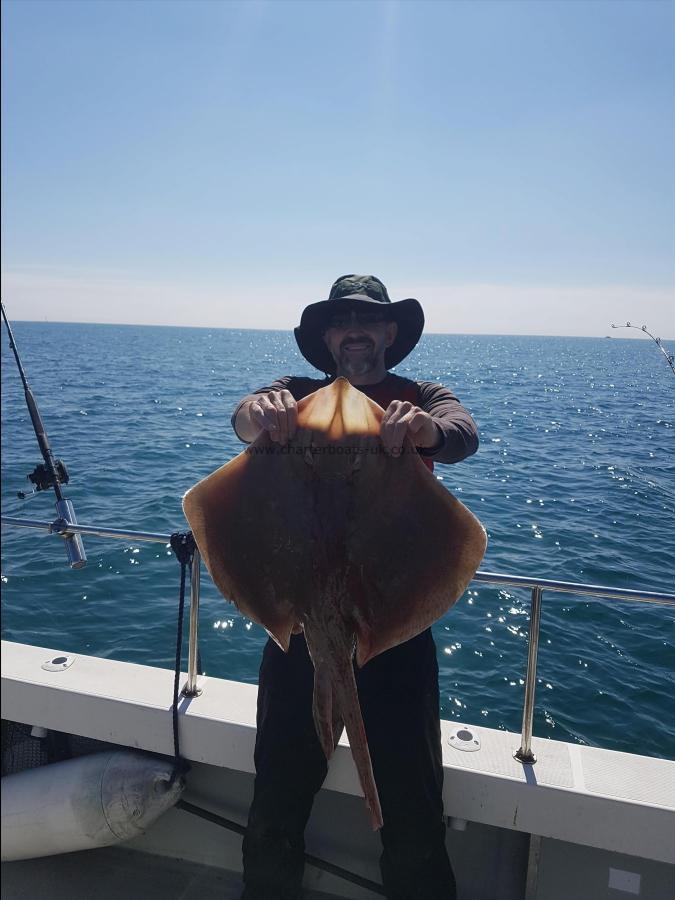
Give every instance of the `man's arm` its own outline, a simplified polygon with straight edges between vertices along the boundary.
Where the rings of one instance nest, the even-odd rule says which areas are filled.
[[[297,418],[296,403],[292,390],[294,380],[292,376],[284,376],[266,387],[261,388],[243,398],[232,415],[232,426],[239,439],[247,443],[254,441],[264,429],[269,431],[271,439],[284,444],[293,435]]]
[[[243,398],[233,413],[231,421],[234,430],[240,440],[249,443],[256,439],[263,430],[267,430],[272,440],[283,444],[293,436],[297,422],[297,402],[317,390],[327,385],[330,380],[293,376],[284,376],[266,387],[260,388]]]
[[[458,462],[475,453],[478,448],[479,440],[477,426],[470,414],[451,391],[443,386],[432,382],[420,382],[420,408],[431,415],[442,437],[437,446],[426,449],[420,447],[419,451],[422,456],[432,458],[435,462],[448,463]]]
[[[232,417],[232,426],[238,438],[245,443],[251,443],[258,437],[262,429],[261,426],[255,424],[251,419],[251,405],[258,401],[257,397],[248,396],[241,401]]]

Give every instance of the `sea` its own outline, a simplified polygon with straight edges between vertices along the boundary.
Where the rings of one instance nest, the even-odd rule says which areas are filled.
[[[442,382],[454,391],[479,424],[479,453],[457,465],[436,465],[435,477],[479,517],[490,536],[482,571],[675,593],[675,376],[650,339],[429,334],[395,371],[407,377]],[[299,353],[290,332],[222,329],[16,322],[15,339],[56,457],[65,460],[71,478],[66,490],[81,523],[169,534],[186,528],[180,498],[189,487],[243,450],[229,422],[240,397],[284,374],[315,374]],[[544,593],[534,726],[535,736],[661,757],[675,758],[675,636],[673,607]],[[2,544],[2,638],[52,649],[173,668],[180,568],[168,545],[86,537],[87,566],[79,571],[69,569],[60,537],[6,526]],[[442,718],[517,732],[521,726],[530,602],[529,590],[475,584],[433,628],[438,650]],[[27,477],[41,458],[4,330],[2,337],[2,512],[7,515],[47,521],[55,517],[52,491],[19,500],[16,492],[31,489]],[[200,634],[202,664],[205,674],[255,684],[266,633],[222,598],[203,571]]]

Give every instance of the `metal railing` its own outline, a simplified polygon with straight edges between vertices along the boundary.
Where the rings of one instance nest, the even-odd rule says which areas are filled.
[[[58,519],[52,522],[32,519],[21,519],[5,516],[1,516],[2,525],[39,529],[66,537],[75,533],[90,536],[142,541],[170,545],[170,535],[152,532],[143,532],[114,528],[110,526],[91,526],[73,523]],[[198,669],[198,638],[200,587],[200,552],[195,546],[192,568],[189,620],[188,671],[187,680],[180,693],[191,698],[201,693],[201,689],[197,687]]]
[[[478,571],[472,580],[482,583],[531,588],[530,622],[528,642],[528,657],[521,734],[521,745],[514,755],[520,762],[532,764],[537,761],[531,746],[532,738],[536,681],[536,673],[542,603],[544,590],[618,600],[675,606],[675,594],[629,590],[619,590],[598,585],[558,581],[550,579],[531,578]]]
[[[514,755],[521,763],[532,764],[537,760],[532,750],[532,739],[537,661],[542,603],[544,590],[616,600],[675,606],[675,594],[610,588],[604,586],[477,571],[472,581],[480,583],[531,589],[530,621],[528,643],[528,655],[522,718],[521,745]],[[152,532],[141,532],[104,526],[91,526],[67,522],[62,519],[52,522],[1,516],[2,525],[40,529],[66,537],[75,534],[169,544],[171,536]],[[200,579],[200,552],[195,548],[192,571],[189,624],[188,678],[181,692],[187,696],[195,696],[201,692],[197,685],[198,671],[198,634]]]

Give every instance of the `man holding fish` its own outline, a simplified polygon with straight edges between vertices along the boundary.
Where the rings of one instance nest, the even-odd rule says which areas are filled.
[[[398,459],[411,444],[429,470],[435,462],[455,463],[474,453],[478,445],[477,429],[469,413],[449,390],[435,383],[412,381],[388,372],[411,352],[423,332],[424,316],[420,305],[414,298],[392,303],[382,282],[373,276],[347,275],[336,280],[328,299],[306,307],[295,335],[301,354],[326,378],[285,377],[243,399],[232,418],[235,431],[244,442],[254,442],[265,432],[273,445],[286,446],[297,438],[299,402],[342,377],[385,411],[379,426],[378,448],[389,458]],[[358,697],[376,788],[371,797],[361,777],[374,826],[381,827],[383,850],[380,862],[386,896],[392,900],[451,900],[456,897],[455,880],[446,850],[442,792],[443,774],[439,717],[439,695],[436,650],[427,617],[419,630],[412,624],[412,637],[383,652],[357,650],[368,662],[354,668]],[[329,756],[346,721],[352,749],[360,740],[352,735],[344,708],[317,712],[318,659],[321,655],[321,639],[311,637],[310,623],[296,622],[286,653],[274,639],[267,642],[260,671],[255,759],[257,777],[243,849],[245,890],[241,900],[295,900],[301,896],[305,828],[314,798],[324,780]],[[392,557],[391,567],[408,565]]]

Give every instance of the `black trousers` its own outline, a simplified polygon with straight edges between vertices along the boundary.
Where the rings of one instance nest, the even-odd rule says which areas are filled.
[[[440,738],[438,672],[435,643],[430,630],[372,660],[356,673],[359,698],[383,813],[381,872],[388,900],[455,900],[455,880],[446,850],[442,797],[443,776]],[[243,848],[245,890],[241,900],[299,900],[302,895],[304,832],[314,798],[327,774],[327,763],[316,734],[312,716],[313,668],[303,635],[293,636],[287,655],[270,639],[265,648],[260,670],[255,755],[256,775],[254,793]]]

